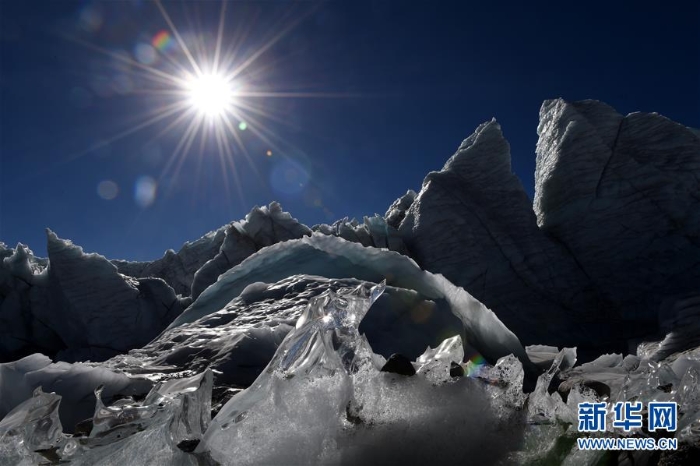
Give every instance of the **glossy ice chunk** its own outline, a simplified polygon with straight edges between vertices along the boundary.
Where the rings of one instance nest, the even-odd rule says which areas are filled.
[[[524,373],[523,366],[519,359],[512,355],[508,355],[498,360],[495,366],[488,368],[484,373],[482,377],[490,383],[489,391],[494,399],[495,405],[501,415],[509,416],[513,410],[521,410],[528,396],[523,391]]]
[[[37,452],[49,452],[58,447],[64,438],[62,427],[58,414],[61,397],[52,393],[45,393],[38,387],[32,397],[15,408],[0,421],[0,466],[11,466],[23,464],[36,464],[47,459]]]
[[[153,423],[162,416],[162,411],[167,411],[170,417],[168,428],[170,437],[175,445],[184,440],[199,439],[207,428],[210,420],[212,383],[212,371],[206,371],[198,375],[184,379],[172,379],[155,386],[142,403],[136,403],[128,399],[119,401],[109,406],[105,406],[101,399],[101,387],[95,394],[97,400],[90,438],[104,440],[108,438],[119,439],[135,434]]]
[[[264,372],[253,384],[254,389],[248,389],[225,406],[214,421],[221,425],[224,418],[236,419],[254,404],[245,400],[256,399],[252,394],[264,391],[271,378],[288,379],[296,376],[321,375],[331,375],[341,369],[349,373],[356,371],[367,363],[366,354],[357,354],[356,350],[362,339],[357,330],[369,307],[384,291],[385,285],[383,283],[372,288],[367,293],[363,287],[359,287],[351,293],[336,293],[329,291],[313,299],[297,322],[294,330],[288,334]]]
[[[416,361],[419,366],[417,373],[424,376],[433,383],[439,383],[447,381],[451,379],[450,370],[452,363],[461,364],[464,358],[464,351],[461,337],[457,335],[443,341],[439,346],[434,349],[429,347]]]
[[[59,411],[63,425],[71,433],[76,423],[92,416],[94,409],[93,391],[100,386],[104,387],[102,394],[109,403],[115,396],[145,395],[150,390],[153,384],[148,380],[132,377],[98,364],[82,363],[71,364],[64,362],[53,363],[50,358],[40,354],[35,354],[11,363],[0,364],[0,418],[32,396],[33,391],[40,387],[47,392],[54,392],[62,398]]]
[[[361,286],[352,291],[344,290],[338,293],[329,291],[313,299],[297,322],[295,329],[287,335],[268,366],[251,387],[232,399],[222,408],[207,431],[198,451],[208,453],[215,461],[226,463],[233,456],[243,463],[271,462],[273,458],[262,456],[255,445],[231,442],[231,438],[246,437],[258,428],[268,432],[272,426],[265,427],[267,410],[275,410],[283,418],[293,419],[299,429],[308,429],[289,454],[288,461],[294,462],[295,452],[318,457],[323,456],[324,442],[335,429],[340,414],[353,395],[349,375],[360,371],[377,370],[373,363],[370,349],[358,331],[360,323],[371,306],[386,288],[383,283],[368,290]],[[314,413],[299,412],[299,407],[311,399],[315,400]],[[299,395],[303,400],[292,400],[285,393]]]
[[[491,410],[491,401],[482,381],[464,377],[436,386],[423,376],[407,377],[378,371],[380,364],[365,338],[359,335],[358,328],[362,318],[384,289],[382,284],[370,289],[366,287],[327,293],[313,299],[266,369],[253,385],[227,403],[212,422],[195,453],[224,465],[291,464],[378,464],[443,462],[450,463],[472,461],[489,465],[504,456],[510,445],[516,445],[521,431],[518,425],[507,425]],[[437,358],[439,362],[463,358],[460,337],[447,339],[437,348],[427,352],[425,363],[430,364]]]
[[[576,348],[564,348],[556,356],[549,370],[538,377],[535,389],[530,395],[528,402],[528,421],[535,424],[546,423],[553,423],[558,420],[570,421],[572,418],[569,408],[564,403],[559,393],[555,392],[550,395],[548,390],[554,376],[562,370],[570,368],[574,365],[576,358]]]
[[[155,386],[141,403],[127,398],[107,406],[100,400],[100,390],[96,391],[97,402],[93,422],[93,427],[88,438],[76,438],[66,442],[59,452],[64,460],[70,460],[71,464],[82,465],[98,464],[108,466],[115,466],[127,464],[182,465],[197,465],[196,458],[181,448],[183,444],[200,440],[209,423],[211,406],[212,376],[210,370],[192,377],[167,381]]]

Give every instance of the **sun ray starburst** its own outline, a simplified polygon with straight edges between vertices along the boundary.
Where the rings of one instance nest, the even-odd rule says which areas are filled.
[[[196,26],[201,27],[200,16],[192,17],[182,4],[187,26],[194,31],[181,31],[163,1],[154,0],[158,12],[167,27],[156,34],[147,48],[162,60],[145,60],[112,50],[87,40],[72,36],[66,38],[130,68],[141,84],[132,91],[133,96],[159,100],[148,111],[132,116],[133,120],[127,128],[69,157],[68,161],[138,132],[156,127],[160,130],[149,141],[177,133],[174,148],[162,167],[158,182],[177,179],[187,157],[197,157],[194,176],[198,178],[204,161],[212,152],[216,152],[225,189],[228,193],[234,184],[240,201],[244,204],[239,163],[244,160],[262,184],[262,179],[246,143],[252,136],[266,146],[261,155],[268,157],[273,153],[284,158],[295,146],[288,141],[283,140],[270,124],[281,125],[299,131],[299,125],[276,113],[268,99],[323,98],[338,98],[358,96],[354,94],[273,89],[265,78],[278,65],[274,59],[262,59],[269,51],[319,7],[319,3],[300,11],[290,8],[272,25],[258,47],[252,47],[246,42],[253,34],[253,21],[243,22],[227,32],[226,19],[229,12],[226,0],[221,3],[212,41],[197,33]],[[255,81],[268,83],[262,87],[256,86]],[[242,137],[246,131],[251,137]],[[195,186],[201,185],[197,178]]]

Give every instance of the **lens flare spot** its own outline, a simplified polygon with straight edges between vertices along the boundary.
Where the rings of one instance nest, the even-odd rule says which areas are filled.
[[[167,31],[162,30],[156,34],[153,38],[151,42],[152,46],[157,49],[161,51],[166,51],[170,49],[173,43],[172,39],[170,35]]]
[[[270,177],[272,187],[277,191],[284,194],[295,194],[300,193],[308,182],[310,177],[308,172],[297,162],[290,160],[284,160],[273,167]]]
[[[273,154],[271,150],[267,150],[266,155],[269,157],[271,157]]]
[[[244,131],[247,129],[247,123],[243,121],[241,121],[238,126],[239,130]]]
[[[478,353],[470,357],[466,364],[465,373],[466,377],[475,377],[479,375],[483,369],[486,364],[486,360]]]
[[[155,201],[157,189],[157,183],[151,176],[142,176],[137,179],[134,188],[134,199],[137,205],[143,208],[150,206]]]
[[[116,198],[118,194],[118,185],[114,181],[108,180],[104,180],[99,182],[97,186],[97,192],[100,197],[105,200],[112,200]]]
[[[146,43],[140,43],[135,46],[134,51],[134,55],[137,60],[141,63],[145,65],[151,65],[156,61],[157,57],[157,53],[153,46]]]

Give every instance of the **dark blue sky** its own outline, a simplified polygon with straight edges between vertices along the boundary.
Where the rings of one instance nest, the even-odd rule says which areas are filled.
[[[239,190],[230,171],[222,169],[215,140],[207,137],[200,156],[200,139],[196,139],[177,174],[164,170],[185,130],[185,123],[163,132],[171,118],[105,144],[172,101],[172,86],[159,85],[124,60],[134,60],[166,73],[173,72],[172,61],[185,64],[187,59],[175,42],[156,53],[147,46],[161,29],[172,33],[155,4],[143,1],[1,1],[0,6],[0,240],[11,246],[21,241],[45,256],[45,226],[87,249],[113,258],[152,259],[227,222],[241,218],[250,208],[277,200],[298,219],[310,225],[340,218],[384,213],[389,204],[409,188],[417,189],[428,171],[438,169],[479,123],[496,116],[512,148],[513,168],[532,197],[538,111],[542,100],[560,96],[571,100],[596,97],[624,112],[655,111],[690,126],[700,127],[700,16],[695,2],[344,2],[328,2],[316,6],[309,2],[232,2],[227,6],[224,48],[237,47],[239,64],[282,29],[303,16],[302,22],[249,66],[238,80],[259,90],[343,94],[342,98],[252,98],[249,102],[275,118],[259,118],[244,131],[234,128],[251,158],[234,148]],[[214,50],[219,2],[164,2],[165,7],[185,41]],[[277,136],[267,143],[255,135],[255,128]],[[95,46],[119,56],[122,61],[95,50]],[[154,194],[145,180],[156,181]]]

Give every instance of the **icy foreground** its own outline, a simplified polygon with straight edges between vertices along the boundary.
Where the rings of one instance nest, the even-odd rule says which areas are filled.
[[[510,354],[493,366],[475,362],[461,363],[464,353],[460,336],[447,339],[436,349],[429,348],[413,363],[414,377],[388,372],[385,358],[374,353],[365,336],[358,331],[361,322],[386,289],[383,283],[325,292],[311,300],[262,373],[250,387],[229,399],[212,420],[210,415],[213,378],[210,369],[189,378],[168,380],[155,385],[140,403],[129,396],[106,406],[102,400],[103,387],[95,391],[96,402],[92,419],[79,434],[64,434],[59,413],[62,397],[36,389],[32,397],[12,410],[0,423],[0,465],[69,463],[78,465],[319,464],[522,464],[544,462],[568,464],[594,464],[605,459],[606,452],[581,452],[574,447],[577,403],[584,401],[677,401],[681,413],[676,438],[690,443],[699,441],[700,409],[700,353],[686,353],[673,360],[657,363],[635,356],[605,355],[590,363],[575,367],[576,350],[540,346],[528,349],[533,360],[550,367],[538,378],[534,391],[527,396],[522,390],[525,375],[521,362]],[[635,461],[648,461],[654,452],[635,452]],[[555,376],[565,380],[553,394],[548,391]]]
[[[700,354],[699,231],[700,133],[656,114],[621,115],[599,101],[567,102],[559,99],[543,103],[540,114],[534,206],[510,168],[510,148],[496,120],[481,124],[439,171],[428,174],[418,192],[409,190],[382,215],[307,227],[273,202],[152,262],[115,261],[88,252],[47,230],[48,258],[37,258],[22,244],[13,249],[0,243],[0,464],[359,464],[615,464],[628,458],[576,450],[576,403],[583,401],[678,401],[680,414],[678,437],[684,449],[698,447]],[[682,461],[668,453],[633,454],[634,465]]]
[[[223,464],[337,464],[408,459],[423,462],[433,458],[451,459],[478,458],[491,463],[506,453],[497,447],[504,434],[517,440],[519,428],[500,433],[509,417],[489,408],[491,400],[486,384],[468,378],[452,379],[449,367],[464,358],[459,336],[435,350],[430,350],[415,364],[419,374],[413,379],[379,370],[386,361],[375,353],[357,329],[371,306],[385,290],[384,284],[326,292],[313,299],[278,349],[268,366],[248,389],[230,399],[213,420],[209,419],[212,383],[210,370],[191,378],[163,382],[152,389],[141,403],[127,397],[107,407],[101,402],[101,390],[96,391],[97,403],[88,436],[64,435],[57,412],[61,397],[37,390],[32,398],[10,412],[0,424],[0,442],[5,464],[35,464],[45,458],[77,464]],[[429,435],[430,442],[421,446],[420,430],[438,421],[443,426]],[[522,383],[523,372],[518,360],[510,359],[515,368],[513,384]],[[387,450],[387,443],[397,438],[407,442],[402,451]],[[460,432],[477,431],[470,446],[460,441]],[[482,423],[492,426],[484,430]]]

